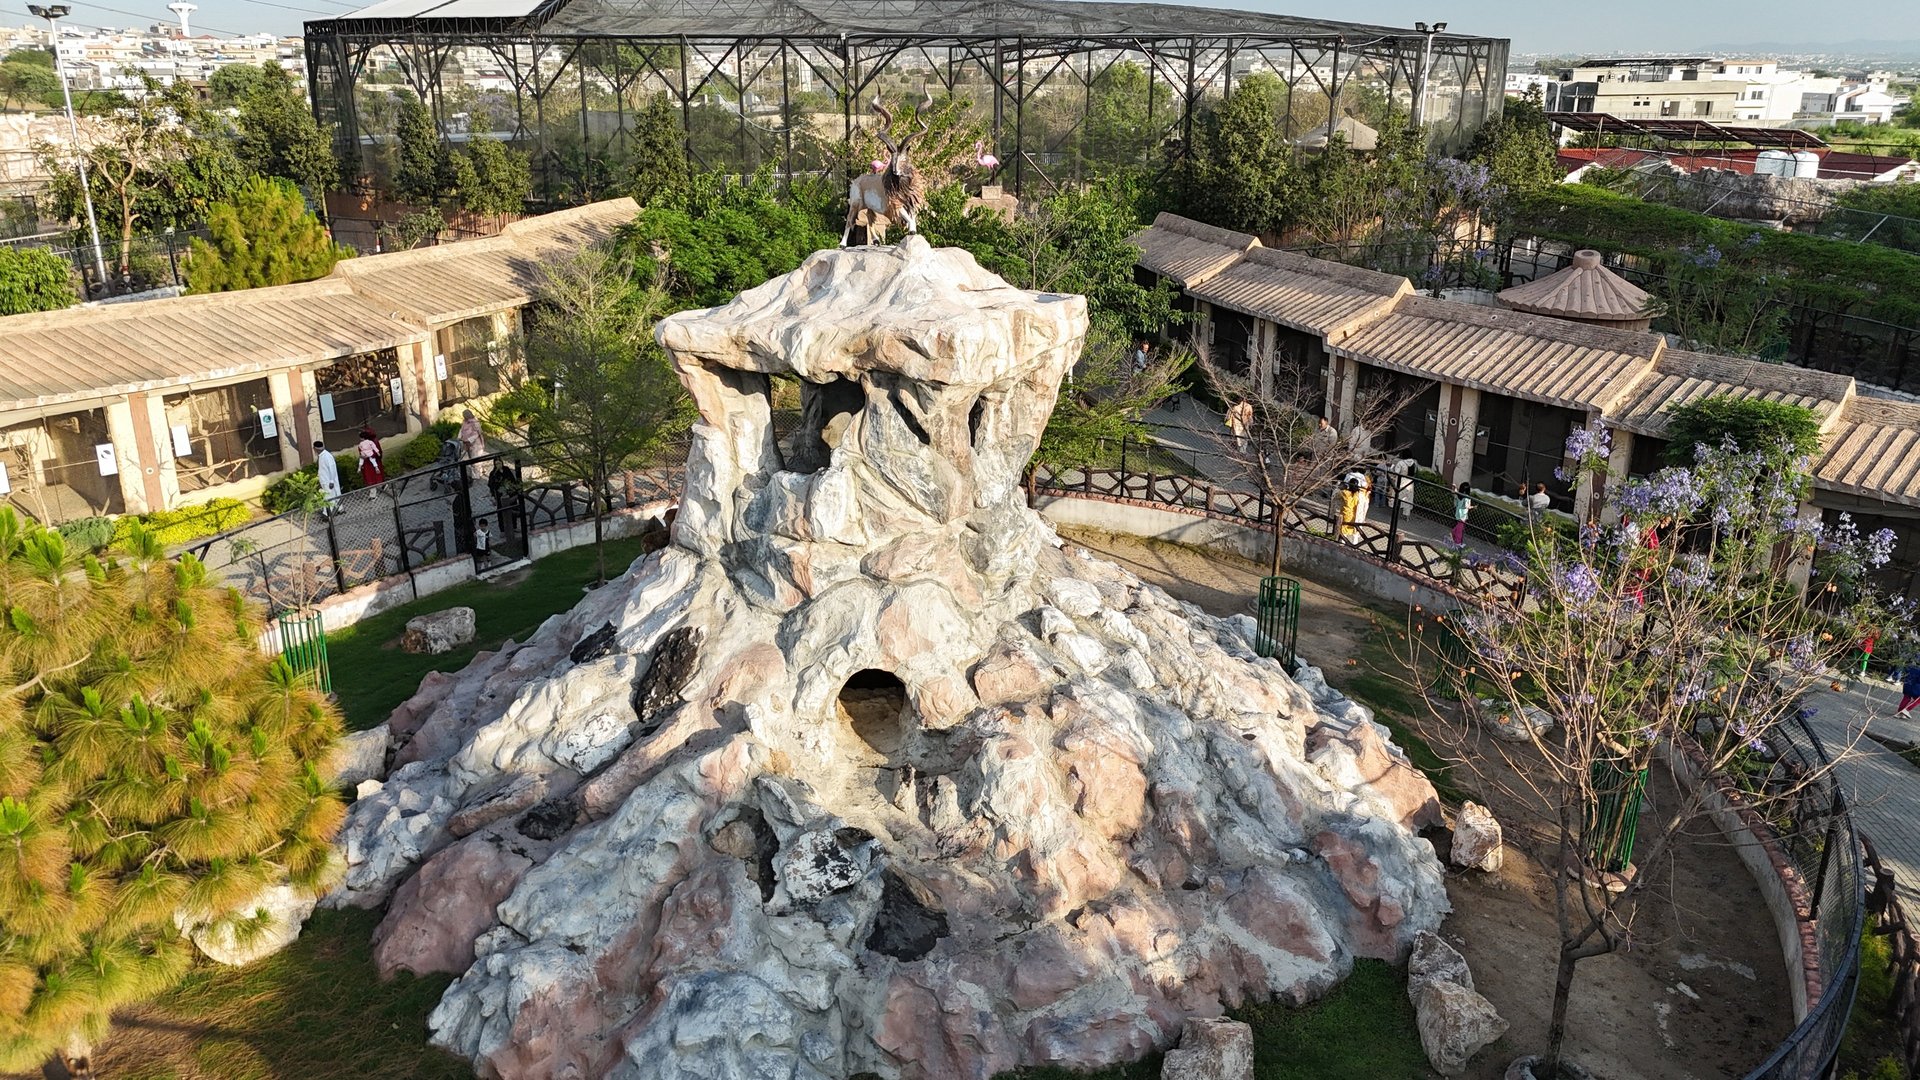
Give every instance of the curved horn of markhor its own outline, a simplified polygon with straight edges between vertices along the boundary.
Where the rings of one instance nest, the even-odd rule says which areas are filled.
[[[892,141],[889,132],[893,119],[892,115],[876,94],[870,104],[872,109],[878,115],[880,122],[877,132],[879,139],[888,151],[890,156],[897,156],[899,150]]]

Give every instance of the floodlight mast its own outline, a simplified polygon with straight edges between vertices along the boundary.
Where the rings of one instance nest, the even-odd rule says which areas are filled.
[[[1417,130],[1423,130],[1427,121],[1428,103],[1428,94],[1434,39],[1445,30],[1448,24],[1442,21],[1434,23],[1430,28],[1426,22],[1415,22],[1415,30],[1425,38],[1419,71],[1418,85],[1415,91],[1413,107],[1413,127]]]
[[[70,13],[71,7],[66,4],[28,4],[31,15],[48,20],[51,50],[55,68],[60,79],[76,164],[82,190],[89,231],[96,260],[96,267],[100,287],[103,291],[107,288],[108,278],[91,195],[85,156],[81,146],[69,85],[59,55],[56,21]]]

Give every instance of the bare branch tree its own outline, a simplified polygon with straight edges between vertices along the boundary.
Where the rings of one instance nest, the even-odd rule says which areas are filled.
[[[1641,817],[1650,772],[1662,756],[1699,776],[1725,777],[1770,821],[1797,822],[1810,812],[1798,803],[1822,776],[1779,751],[1800,736],[1804,694],[1826,684],[1863,635],[1897,622],[1899,614],[1854,582],[1816,578],[1815,605],[1790,580],[1786,565],[1815,546],[1839,576],[1860,578],[1890,553],[1891,534],[1863,538],[1848,526],[1831,530],[1798,515],[1809,484],[1806,459],[1787,452],[1745,452],[1702,448],[1693,467],[1666,469],[1649,479],[1608,478],[1620,523],[1586,527],[1576,542],[1537,525],[1527,556],[1512,561],[1528,575],[1528,602],[1457,610],[1434,626],[1415,613],[1415,662],[1435,717],[1460,716],[1450,756],[1490,778],[1494,759],[1541,814],[1534,824],[1549,838],[1559,940],[1551,1024],[1534,1076],[1560,1076],[1571,993],[1579,963],[1631,941],[1635,915],[1680,839],[1708,813],[1703,785],[1680,783],[1661,797],[1672,813]],[[1611,444],[1604,428],[1577,429],[1567,447],[1587,483],[1605,474]],[[1484,737],[1497,725],[1520,743]]]
[[[1371,471],[1404,456],[1389,440],[1397,418],[1419,398],[1421,390],[1382,380],[1356,388],[1352,405],[1335,425],[1326,418],[1320,367],[1284,347],[1256,350],[1249,358],[1247,375],[1228,371],[1205,346],[1196,347],[1197,363],[1209,387],[1230,409],[1243,403],[1244,424],[1214,435],[1221,454],[1240,475],[1262,492],[1274,510],[1276,527],[1271,572],[1278,576],[1283,568],[1284,533],[1310,499],[1330,497],[1342,477],[1355,470]],[[1270,370],[1269,385],[1263,394],[1252,373]],[[1337,536],[1339,522],[1331,523]]]

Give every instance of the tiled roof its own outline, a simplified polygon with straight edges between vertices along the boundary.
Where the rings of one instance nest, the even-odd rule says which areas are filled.
[[[1550,275],[1504,290],[1497,295],[1500,303],[1514,310],[1569,319],[1628,322],[1647,319],[1649,295],[1605,267],[1598,251],[1583,250],[1575,253],[1571,265]]]
[[[1336,344],[1353,330],[1392,310],[1399,297],[1412,293],[1412,286],[1405,278],[1256,245],[1237,260],[1188,288],[1190,294],[1213,304],[1327,337]]]
[[[1609,412],[1651,366],[1664,346],[1658,335],[1599,327],[1550,318],[1417,296],[1403,297],[1394,311],[1336,346],[1337,352],[1380,367],[1580,410]]]
[[[404,318],[397,319],[383,306],[355,293],[345,280],[330,278],[304,284],[12,316],[0,320],[0,409],[20,409],[108,397],[155,388],[260,373],[387,348],[419,338],[426,329]]]
[[[1668,349],[1661,355],[1651,372],[1634,386],[1632,395],[1622,402],[1612,421],[1624,429],[1656,437],[1665,437],[1668,420],[1666,409],[1715,396],[1774,401],[1806,407],[1819,416],[1824,431],[1833,431],[1853,393],[1852,377],[1762,361]]]
[[[1816,485],[1884,501],[1920,507],[1920,404],[1856,396],[1847,406],[1839,424],[1828,439],[1826,450],[1814,471]]]
[[[417,321],[437,326],[527,302],[535,286],[535,266],[554,252],[581,247],[609,238],[620,225],[633,219],[639,210],[635,201],[623,197],[514,222],[496,237],[347,260],[337,265],[333,274],[351,282],[355,290]]]
[[[370,352],[423,338],[433,326],[526,303],[533,285],[533,268],[543,257],[605,238],[638,211],[632,199],[617,199],[515,222],[498,237],[341,261],[329,277],[312,282],[207,295],[85,307],[0,318],[0,411],[31,409],[178,385],[226,380]]]
[[[1153,225],[1134,234],[1130,241],[1140,250],[1139,265],[1172,280],[1183,289],[1190,287],[1222,269],[1259,244],[1257,238],[1163,212],[1157,216]]]

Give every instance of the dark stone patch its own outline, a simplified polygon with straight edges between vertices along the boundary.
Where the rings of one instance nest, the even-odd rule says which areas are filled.
[[[947,917],[933,894],[922,885],[889,868],[884,871],[881,904],[866,945],[867,949],[904,961],[919,960],[932,951],[939,939],[950,933]]]
[[[523,835],[534,840],[551,840],[559,837],[570,831],[578,821],[580,806],[571,796],[560,796],[535,805],[518,820],[516,827]]]
[[[576,665],[590,662],[602,658],[611,652],[616,632],[612,623],[608,622],[598,629],[583,637],[578,641],[569,654],[570,660]]]
[[[636,716],[643,726],[658,712],[676,702],[695,668],[698,655],[699,631],[693,627],[681,627],[665,635],[653,651],[650,664],[636,686],[633,701]]]

